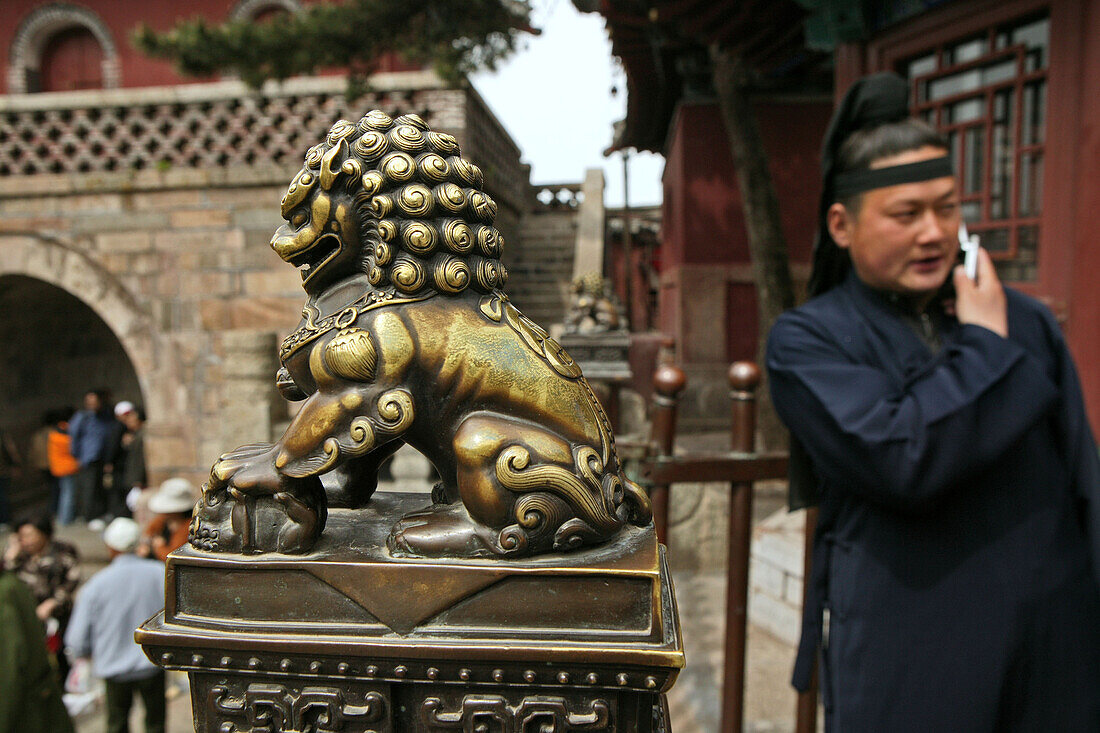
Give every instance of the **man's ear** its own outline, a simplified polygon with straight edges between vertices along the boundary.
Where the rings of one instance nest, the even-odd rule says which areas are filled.
[[[852,230],[855,222],[851,214],[842,203],[833,203],[827,211],[827,228],[833,239],[840,248],[847,249],[851,243]]]

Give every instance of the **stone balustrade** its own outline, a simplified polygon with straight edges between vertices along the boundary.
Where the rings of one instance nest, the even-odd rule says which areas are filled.
[[[367,109],[379,108],[392,114],[413,112],[422,116],[434,129],[465,129],[465,91],[447,88],[433,72],[402,72],[372,76],[370,92],[350,103],[345,96],[346,80],[337,76],[293,79],[255,91],[238,81],[146,88],[0,96],[0,176],[22,176],[49,173],[85,173],[153,168],[219,168],[271,163],[297,165],[307,149],[339,118],[357,119]]]
[[[541,184],[532,186],[536,206],[551,210],[558,209],[577,209],[584,200],[581,183],[558,183],[556,184]]]

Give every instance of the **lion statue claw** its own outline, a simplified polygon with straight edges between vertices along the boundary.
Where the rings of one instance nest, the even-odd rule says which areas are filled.
[[[191,544],[207,551],[304,553],[312,548],[323,531],[328,506],[363,507],[376,489],[378,467],[404,442],[417,449],[433,463],[441,477],[426,508],[397,519],[387,541],[391,554],[424,557],[520,556],[605,542],[628,523],[645,524],[651,519],[645,493],[622,474],[608,419],[574,361],[546,331],[525,317],[502,292],[507,273],[499,260],[504,241],[493,225],[497,205],[482,190],[481,170],[461,157],[454,137],[434,132],[415,114],[395,118],[374,110],[356,123],[337,121],[321,144],[311,148],[282,201],[283,224],[270,242],[278,256],[301,271],[307,301],[299,327],[283,341],[275,384],[285,398],[303,405],[277,443],[246,445],[220,457],[213,467],[191,526]],[[319,477],[333,471],[341,477],[341,491],[327,493]]]

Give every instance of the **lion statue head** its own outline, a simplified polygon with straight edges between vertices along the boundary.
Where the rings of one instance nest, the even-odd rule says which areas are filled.
[[[493,225],[498,205],[483,190],[482,170],[460,156],[459,145],[453,136],[432,131],[418,115],[408,114],[394,118],[374,109],[356,123],[341,119],[330,128],[324,141],[308,150],[302,170],[293,179],[280,205],[286,223],[277,230],[270,244],[278,255],[301,271],[305,292],[314,295],[349,277],[364,274],[372,287],[408,295],[431,292],[458,294],[469,288],[486,293],[501,289],[508,275],[499,258],[505,242]]]

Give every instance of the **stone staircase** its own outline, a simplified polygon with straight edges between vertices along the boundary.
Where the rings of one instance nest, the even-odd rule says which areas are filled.
[[[520,245],[512,250],[510,257],[506,249],[505,262],[509,272],[509,284],[506,289],[515,304],[530,318],[547,329],[553,324],[562,322],[568,305],[570,284],[573,276],[576,237],[579,219],[579,183],[537,187],[534,204],[522,221]]]

